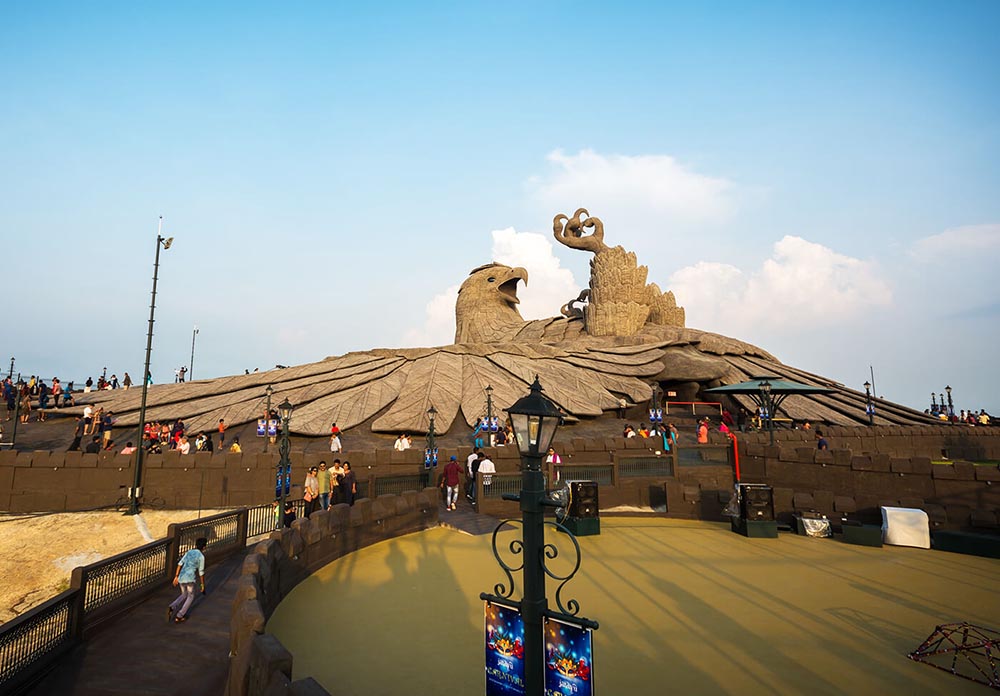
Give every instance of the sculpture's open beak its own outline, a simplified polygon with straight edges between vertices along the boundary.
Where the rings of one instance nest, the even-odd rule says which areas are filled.
[[[528,275],[527,270],[521,267],[508,269],[506,279],[501,282],[497,288],[498,292],[512,305],[518,304],[519,300],[517,296],[517,284],[518,280],[523,280],[526,286],[528,279]]]

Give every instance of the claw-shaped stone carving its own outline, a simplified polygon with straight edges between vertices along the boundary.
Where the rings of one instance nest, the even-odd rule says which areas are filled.
[[[557,241],[571,248],[592,252],[589,303],[582,309],[586,331],[591,336],[633,336],[647,323],[684,328],[685,317],[683,308],[678,307],[672,292],[663,293],[656,284],[646,285],[648,268],[638,265],[635,254],[624,250],[621,246],[609,247],[604,243],[604,227],[600,218],[592,217],[586,209],[580,208],[570,217],[560,213],[553,219],[553,232]],[[579,312],[569,304],[564,309],[563,316],[579,316],[564,313],[568,311]],[[594,230],[589,235],[585,230]]]

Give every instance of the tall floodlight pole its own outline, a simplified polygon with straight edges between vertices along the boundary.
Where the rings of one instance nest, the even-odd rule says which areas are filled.
[[[192,342],[190,363],[187,377],[189,381],[193,381],[193,366],[195,351],[195,343],[196,337],[199,333],[199,329],[196,324],[193,329]]]
[[[161,247],[165,250],[170,248],[173,242],[173,237],[166,238],[162,237],[162,215],[159,219],[154,264],[154,270],[144,367],[144,371],[139,418],[139,435],[140,445],[136,452],[136,460],[133,485],[129,492],[129,508],[126,514],[131,515],[140,514],[139,499],[141,497],[142,467],[145,447],[142,438],[144,430],[148,388],[155,309],[155,302],[160,252]]]

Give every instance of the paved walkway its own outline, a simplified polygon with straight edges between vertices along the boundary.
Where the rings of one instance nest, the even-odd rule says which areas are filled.
[[[160,589],[131,611],[111,621],[61,661],[58,666],[30,691],[31,696],[58,694],[82,696],[120,696],[139,694],[171,696],[222,696],[229,662],[229,617],[244,554],[237,554],[217,564],[206,566],[206,595],[198,597],[189,614],[189,620],[183,624],[167,623],[165,614],[167,606],[179,593],[171,586]]]
[[[206,566],[207,595],[198,597],[189,614],[189,620],[182,624],[167,623],[165,614],[167,605],[177,597],[178,591],[170,586],[162,588],[129,612],[111,621],[59,662],[57,667],[26,693],[32,696],[132,696],[139,694],[158,696],[222,696],[229,667],[229,637],[230,615],[238,578],[245,554],[237,554],[219,563]],[[446,511],[441,503],[440,518],[443,526],[475,535],[491,533],[498,522],[496,518],[476,514],[470,503],[463,497],[456,511]]]

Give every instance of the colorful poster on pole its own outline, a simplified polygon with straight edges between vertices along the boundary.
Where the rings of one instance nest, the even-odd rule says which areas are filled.
[[[277,437],[277,429],[278,421],[275,419],[271,419],[267,421],[267,435],[270,437]]]
[[[521,696],[525,694],[524,668],[524,623],[519,611],[514,608],[503,606],[487,601],[485,605],[485,652],[486,696]]]
[[[259,437],[264,437],[266,430],[266,420],[262,418],[257,420],[257,424],[256,435]]]
[[[543,622],[546,656],[545,696],[594,696],[593,654],[592,649],[592,630],[546,617]]]

